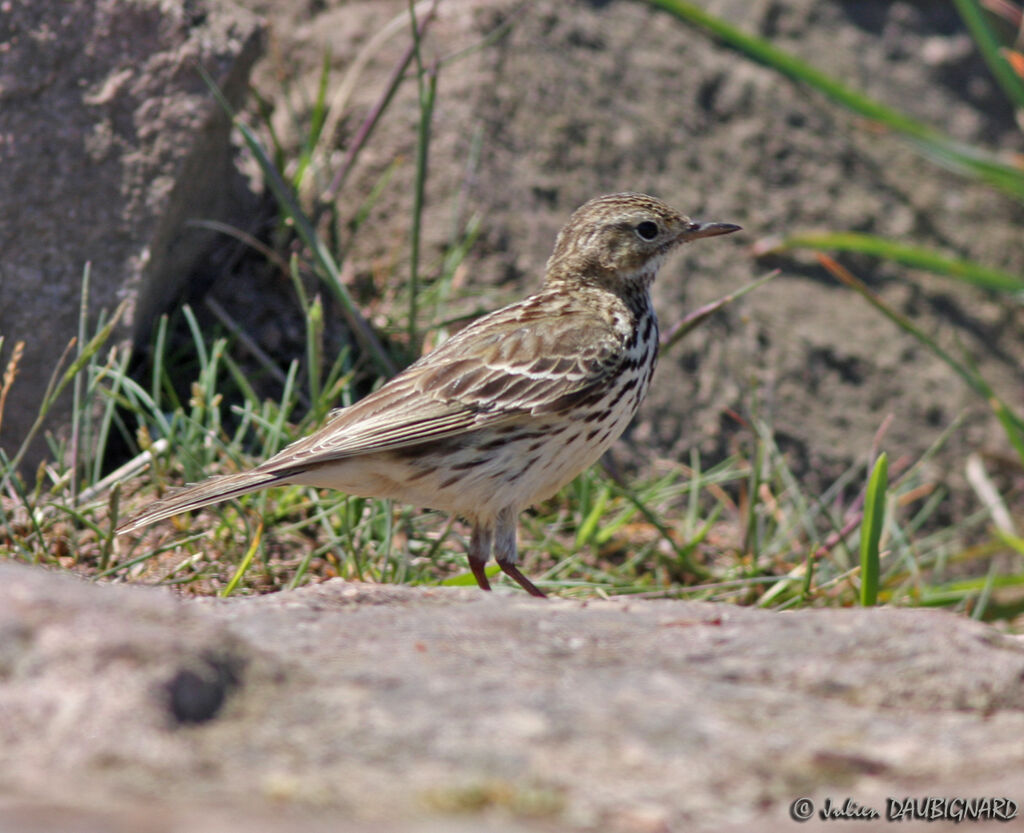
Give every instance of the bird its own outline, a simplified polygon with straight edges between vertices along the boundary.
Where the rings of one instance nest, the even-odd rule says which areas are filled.
[[[532,596],[546,596],[518,567],[517,520],[522,510],[549,497],[598,460],[630,423],[650,387],[658,353],[659,329],[649,290],[666,256],[685,242],[738,232],[740,225],[694,221],[655,197],[631,192],[596,197],[578,207],[558,234],[540,287],[527,297],[477,319],[356,403],[333,411],[323,427],[249,470],[217,476],[172,492],[121,523],[115,531],[120,535],[172,516],[276,485],[294,484],[333,489],[360,497],[387,498],[460,516],[471,525],[467,562],[480,589],[491,590],[485,566],[493,553],[500,569]]]

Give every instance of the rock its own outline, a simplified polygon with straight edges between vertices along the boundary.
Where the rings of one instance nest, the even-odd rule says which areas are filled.
[[[1024,766],[1024,643],[984,625],[945,612],[886,609],[770,611],[671,601],[536,601],[514,594],[345,583],[340,580],[254,599],[184,600],[157,589],[100,586],[5,563],[0,566],[0,763],[6,776],[0,830],[13,829],[17,819],[39,822],[17,829],[56,830],[72,809],[127,826],[143,809],[170,830],[283,830],[300,817],[315,831],[329,819],[341,830],[660,830],[783,829],[794,799],[853,801],[885,812],[885,797],[1005,795],[1018,800],[1004,774]],[[184,672],[219,694],[220,708],[205,708],[203,721],[180,719],[170,695]],[[226,826],[187,827],[207,809]],[[53,782],[61,785],[59,800],[46,797]]]
[[[132,302],[118,337],[146,332],[154,316],[179,294],[199,258],[209,249],[214,233],[186,225],[194,219],[236,221],[246,193],[233,164],[228,121],[197,69],[202,66],[235,104],[241,100],[252,64],[260,52],[261,22],[252,14],[218,0],[175,3],[147,0],[125,4],[87,0],[14,0],[0,14],[0,198],[0,334],[6,339],[0,365],[6,365],[16,342],[25,341],[24,355],[4,414],[0,444],[13,457],[39,410],[44,390],[69,340],[77,334],[83,268],[91,262],[90,309],[94,323],[101,308],[111,313],[123,297]],[[67,419],[67,397],[48,423],[57,428]],[[25,469],[31,471],[43,447],[38,441]]]

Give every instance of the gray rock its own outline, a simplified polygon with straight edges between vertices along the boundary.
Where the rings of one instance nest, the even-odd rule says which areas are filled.
[[[150,0],[128,3],[96,3],[91,0],[14,0],[0,15],[0,198],[0,333],[6,340],[2,362],[6,364],[16,341],[25,340],[25,352],[4,416],[0,445],[13,456],[36,416],[47,383],[70,339],[76,334],[83,268],[92,263],[90,310],[112,312],[123,297],[133,300],[122,334],[145,331],[154,315],[178,294],[198,258],[209,248],[212,232],[184,225],[192,219],[235,220],[241,196],[229,139],[229,123],[197,70],[200,65],[216,80],[230,100],[239,102],[260,46],[261,23],[254,15],[218,0],[172,3]],[[50,425],[59,426],[67,412],[64,402]],[[26,468],[31,469],[42,446],[38,442]]]
[[[229,600],[184,600],[155,589],[97,586],[10,564],[0,566],[0,766],[6,775],[0,830],[15,829],[13,819],[35,819],[37,830],[66,829],[46,820],[80,807],[81,818],[129,825],[139,814],[160,820],[159,830],[282,830],[302,817],[314,831],[333,818],[342,830],[527,829],[718,830],[731,824],[783,829],[790,803],[800,796],[841,804],[847,797],[885,813],[885,797],[1014,795],[1005,775],[1024,765],[1024,647],[1020,640],[951,614],[924,610],[811,610],[786,613],[671,601],[535,601],[516,594],[351,584],[338,580],[272,596]],[[186,720],[171,694],[177,689],[193,707]],[[59,803],[48,790],[60,783]]]

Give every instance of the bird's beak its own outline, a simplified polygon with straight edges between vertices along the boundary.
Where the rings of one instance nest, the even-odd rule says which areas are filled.
[[[701,223],[690,221],[680,233],[678,239],[683,242],[701,238],[722,235],[732,233],[736,231],[741,230],[740,226],[734,224],[713,222],[707,223]]]

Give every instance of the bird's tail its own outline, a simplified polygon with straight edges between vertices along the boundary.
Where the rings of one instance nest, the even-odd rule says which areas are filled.
[[[214,477],[197,484],[188,485],[171,493],[134,515],[122,521],[115,530],[117,534],[129,532],[180,513],[227,500],[271,486],[284,480],[280,474],[256,470]]]

